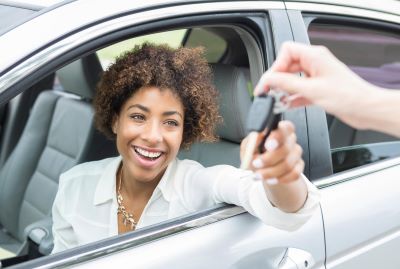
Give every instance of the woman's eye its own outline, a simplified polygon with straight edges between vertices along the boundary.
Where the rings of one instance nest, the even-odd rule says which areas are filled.
[[[178,122],[173,120],[169,120],[165,122],[167,123],[166,124],[170,126],[179,126]]]
[[[138,114],[132,114],[134,115],[130,115],[130,118],[136,121],[144,121],[145,119],[146,118],[142,115]]]

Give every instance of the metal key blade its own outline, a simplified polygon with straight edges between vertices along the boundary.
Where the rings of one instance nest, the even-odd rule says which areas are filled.
[[[257,147],[258,133],[254,131],[248,135],[248,141],[246,145],[243,157],[240,168],[245,170],[249,169],[251,160],[252,160],[253,155]]]

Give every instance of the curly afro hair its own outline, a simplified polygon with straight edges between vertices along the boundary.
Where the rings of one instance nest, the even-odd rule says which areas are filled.
[[[113,121],[119,114],[123,104],[141,88],[146,87],[156,87],[161,90],[170,89],[182,102],[184,109],[183,139],[181,147],[186,148],[196,141],[212,142],[216,141],[215,128],[221,120],[218,108],[218,94],[212,82],[212,73],[203,55],[203,48],[182,48],[174,49],[166,45],[157,45],[145,43],[124,54],[117,58],[116,62],[105,71],[99,83],[94,101],[96,127],[109,138],[115,139],[115,135],[112,130]]]

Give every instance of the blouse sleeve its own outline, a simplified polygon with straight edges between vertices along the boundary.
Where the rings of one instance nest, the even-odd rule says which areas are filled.
[[[56,253],[64,250],[69,249],[78,245],[75,233],[72,226],[68,221],[66,215],[65,209],[68,202],[68,197],[65,192],[65,189],[63,183],[63,175],[61,175],[60,180],[59,188],[53,205],[52,212],[53,224],[52,231],[54,239],[54,247],[51,253]]]
[[[303,175],[300,180],[304,180],[307,186],[308,192],[307,200],[301,209],[294,213],[288,213],[283,211],[271,204],[265,192],[261,181],[254,180],[254,172],[242,170],[226,165],[221,165],[207,168],[197,174],[198,178],[197,182],[199,188],[195,188],[212,196],[208,198],[212,200],[214,204],[223,202],[236,205],[241,206],[247,211],[258,218],[266,224],[271,225],[277,228],[290,231],[298,229],[300,227],[310,219],[314,212],[319,208],[320,194],[317,188]]]

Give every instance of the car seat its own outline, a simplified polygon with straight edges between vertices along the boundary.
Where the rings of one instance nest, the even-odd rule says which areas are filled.
[[[245,125],[248,111],[252,102],[250,94],[248,90],[249,72],[247,68],[233,66],[226,64],[213,64],[211,66],[214,76],[214,83],[219,93],[220,114],[223,118],[223,123],[217,129],[217,134],[219,137],[219,141],[215,143],[194,143],[189,150],[181,150],[178,156],[181,159],[190,159],[198,161],[206,167],[219,164],[228,164],[237,167],[240,165],[240,142],[246,135]]]

